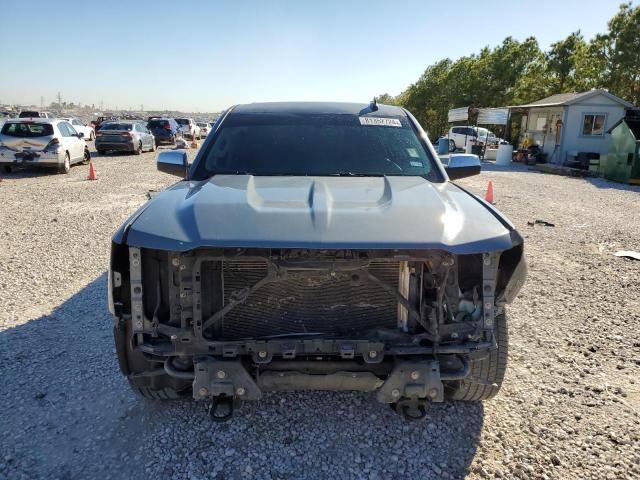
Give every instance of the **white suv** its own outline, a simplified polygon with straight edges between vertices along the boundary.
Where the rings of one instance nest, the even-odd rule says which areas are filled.
[[[472,126],[455,126],[449,129],[448,139],[450,151],[454,151],[457,149],[465,149],[468,142],[482,146],[484,146],[485,143],[492,146],[496,146],[500,143],[505,141],[497,137],[494,133],[485,128]]]
[[[82,132],[78,133],[69,122],[58,119],[37,118],[9,119],[2,127],[0,131],[0,165],[8,172],[15,166],[55,167],[60,173],[68,173],[72,164],[90,161],[90,154]]]
[[[195,139],[201,139],[200,127],[196,123],[193,119],[189,118],[176,118],[175,120],[179,125],[180,131],[184,137]]]

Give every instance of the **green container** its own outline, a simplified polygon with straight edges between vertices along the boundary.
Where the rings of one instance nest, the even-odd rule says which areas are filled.
[[[640,184],[640,138],[636,138],[634,131],[636,127],[630,128],[626,121],[622,121],[611,131],[611,135],[609,141],[609,152],[601,162],[601,171],[605,178],[615,181],[634,184]]]

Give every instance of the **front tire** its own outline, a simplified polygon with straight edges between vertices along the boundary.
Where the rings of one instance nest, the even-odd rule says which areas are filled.
[[[84,153],[83,161],[82,164],[85,165],[89,163],[91,158],[90,153],[88,148],[85,148]]]
[[[70,163],[70,156],[68,152],[67,152],[64,159],[64,163],[58,167],[58,172],[62,174],[68,174],[70,171],[71,164]]]
[[[142,143],[143,142],[139,141],[138,145],[135,151],[134,152],[135,155],[141,155],[142,151]]]
[[[456,151],[456,145],[454,140],[449,140],[449,152],[451,153]]]
[[[131,389],[137,394],[147,399],[154,400],[178,400],[186,397],[187,396],[169,387],[161,388],[157,389],[149,386],[139,386],[135,381],[128,377],[128,381]]]
[[[495,317],[495,333],[498,347],[490,352],[488,356],[480,360],[471,361],[471,372],[469,377],[461,381],[445,384],[445,394],[449,400],[472,401],[486,400],[495,396],[499,391],[503,383],[508,361],[508,331],[506,311]]]
[[[187,380],[178,379],[165,374],[146,376],[141,376],[144,372],[156,371],[163,368],[163,363],[150,361],[141,353],[133,349],[131,342],[132,338],[131,319],[125,323],[121,323],[113,329],[114,333],[116,352],[121,370],[127,377],[130,388],[139,395],[145,398],[155,400],[173,400],[185,398],[192,396],[192,383]]]

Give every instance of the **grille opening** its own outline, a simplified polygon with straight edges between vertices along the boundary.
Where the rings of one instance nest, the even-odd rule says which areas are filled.
[[[288,334],[321,333],[336,337],[348,337],[378,328],[397,328],[398,306],[397,300],[380,286],[371,282],[364,282],[360,275],[352,271],[308,270],[298,270],[292,269],[284,279],[266,284],[250,295],[244,303],[236,306],[208,333],[212,338],[228,340]],[[268,274],[269,267],[266,260],[237,258],[218,262],[203,262],[202,277],[203,318],[207,318],[220,308],[228,304],[234,294],[250,288]],[[400,273],[400,261],[371,260],[366,270],[394,288],[398,288]],[[217,298],[217,302],[206,299]]]

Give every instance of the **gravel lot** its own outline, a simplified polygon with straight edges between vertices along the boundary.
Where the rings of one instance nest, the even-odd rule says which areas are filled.
[[[73,167],[69,175],[22,172],[0,176],[0,361],[0,479],[162,478],[195,479],[278,478],[464,478],[640,478],[640,262],[612,256],[616,250],[640,250],[640,189],[597,180],[592,181],[495,168],[461,182],[479,194],[492,179],[498,207],[510,217],[526,239],[531,275],[518,300],[510,308],[511,352],[505,387],[497,398],[484,404],[449,403],[431,406],[428,423],[407,423],[366,394],[303,393],[269,394],[262,402],[245,407],[231,423],[212,424],[203,405],[190,402],[159,404],[135,397],[118,371],[111,333],[112,322],[106,308],[106,272],[110,237],[120,223],[144,201],[147,190],[159,190],[173,182],[173,178],[155,171],[153,153],[138,157],[121,155],[94,158],[99,181],[87,182],[87,166]],[[526,225],[535,218],[552,222],[556,227]]]

